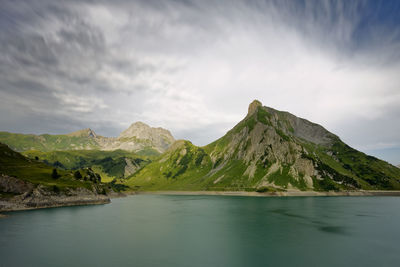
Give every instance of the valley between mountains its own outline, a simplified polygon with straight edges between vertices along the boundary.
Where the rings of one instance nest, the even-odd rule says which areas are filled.
[[[134,123],[117,137],[105,137],[97,135],[92,129],[86,129],[64,135],[37,135],[0,132],[0,210],[7,210],[67,205],[106,203],[111,196],[134,191],[225,191],[271,193],[291,191],[337,192],[371,190],[400,190],[400,169],[386,162],[358,151],[343,143],[340,138],[319,125],[286,112],[263,106],[260,101],[254,100],[249,106],[247,114],[236,126],[219,139],[203,147],[194,146],[189,140],[176,140],[168,130],[161,128],[153,128],[141,122]]]

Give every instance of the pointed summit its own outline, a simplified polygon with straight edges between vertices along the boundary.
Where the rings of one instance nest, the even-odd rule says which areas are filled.
[[[153,161],[128,181],[127,185],[140,187],[140,190],[220,190],[272,192],[297,190],[302,191],[312,190],[316,191],[365,190],[400,190],[400,170],[387,163],[353,149],[341,141],[339,137],[330,132],[320,125],[298,117],[288,112],[276,110],[262,105],[260,101],[254,100],[249,106],[248,115],[223,136],[210,144],[199,148],[187,141],[178,141],[169,148],[164,155]]]
[[[130,126],[119,135],[119,138],[134,137],[143,138],[142,133],[149,133],[147,132],[151,131],[151,127],[143,122],[138,121],[133,123]]]
[[[253,100],[250,104],[248,108],[248,116],[252,114],[256,111],[258,107],[262,106],[262,103],[261,102],[257,100]]]

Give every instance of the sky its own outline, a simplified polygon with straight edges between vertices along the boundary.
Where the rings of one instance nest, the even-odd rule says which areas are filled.
[[[260,100],[263,105],[286,111],[322,125],[352,147],[395,164],[400,164],[400,1],[380,0],[362,1],[312,1],[192,0],[125,0],[103,1],[0,0],[0,131],[60,134],[90,127],[99,135],[116,136],[133,122],[142,121],[152,126],[168,128],[177,139],[187,139],[198,145],[205,145],[222,136],[246,115],[249,103],[254,99]]]

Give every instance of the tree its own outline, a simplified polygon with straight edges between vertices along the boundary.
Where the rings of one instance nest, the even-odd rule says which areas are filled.
[[[101,192],[101,194],[106,195],[107,193],[104,187]]]
[[[53,179],[58,179],[60,177],[56,169],[53,169],[51,176]]]
[[[74,172],[74,178],[77,179],[82,179],[82,176],[79,170],[78,170]]]
[[[53,190],[55,193],[59,193],[60,191],[59,187],[55,185],[53,186]]]
[[[64,166],[61,162],[57,161],[56,160],[53,164],[54,167],[63,168],[64,168]]]
[[[96,177],[98,182],[101,182],[101,178],[100,174],[96,173],[95,172],[95,177]]]

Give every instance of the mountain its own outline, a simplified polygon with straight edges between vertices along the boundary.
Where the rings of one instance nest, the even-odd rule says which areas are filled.
[[[129,128],[125,130],[116,138],[104,138],[99,139],[99,144],[102,150],[113,150],[120,149],[129,151],[154,150],[160,153],[164,152],[175,140],[169,131],[165,129],[159,127],[157,128],[151,127],[146,124],[142,122],[137,122],[132,124]]]
[[[39,161],[30,159],[25,157],[19,153],[12,150],[6,145],[0,143],[0,211],[23,209],[28,209],[38,207],[51,207],[69,205],[92,204],[100,204],[109,203],[109,198],[105,195],[113,190],[112,184],[105,184],[101,182],[101,177],[90,168],[80,169],[75,171],[71,171],[56,169]]]
[[[246,117],[222,137],[209,145],[200,148],[187,141],[181,140],[174,143],[159,159],[152,162],[129,178],[127,184],[135,190],[219,190],[242,191],[260,191],[311,190],[317,191],[375,189],[383,190],[394,189],[400,189],[400,170],[386,162],[353,149],[341,141],[339,137],[331,133],[321,126],[286,112],[276,110],[272,108],[262,106],[261,102],[255,100],[249,106]]]
[[[96,138],[97,136],[97,135],[92,129],[88,128],[84,129],[69,133],[67,136],[74,137],[81,137],[92,138]]]
[[[89,128],[81,130],[64,135],[54,135],[44,134],[40,135],[26,134],[19,134],[4,132],[0,132],[0,141],[8,145],[13,149],[17,151],[25,151],[34,150],[46,152],[48,151],[63,150],[115,150],[119,149],[137,152],[142,150],[142,154],[152,155],[164,152],[175,140],[169,131],[162,128],[153,128],[141,122],[138,122],[133,124],[127,129],[121,133],[120,137],[105,137],[97,135],[94,131]]]
[[[70,150],[66,151],[51,151],[47,152],[35,151],[30,151],[22,152],[23,155],[28,157],[31,159],[35,159],[56,167],[64,169],[72,169],[72,170],[89,167],[101,175],[104,181],[111,181],[114,179],[126,178],[134,173],[145,165],[149,163],[154,156],[146,156],[123,150],[104,151],[96,150]]]

